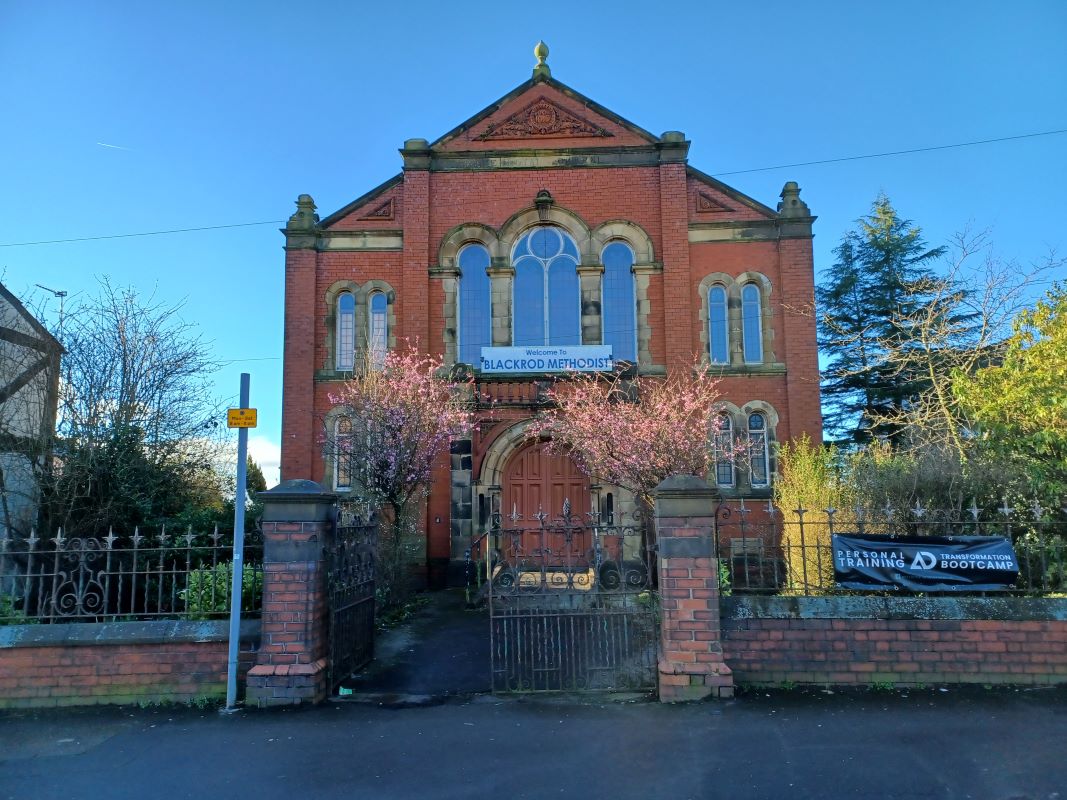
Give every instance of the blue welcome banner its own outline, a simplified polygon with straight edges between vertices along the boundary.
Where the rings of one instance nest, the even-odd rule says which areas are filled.
[[[580,346],[484,347],[481,350],[480,369],[481,373],[553,373],[610,371],[614,369],[611,345],[586,345]]]

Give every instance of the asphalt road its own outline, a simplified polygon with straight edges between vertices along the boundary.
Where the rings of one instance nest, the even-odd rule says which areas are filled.
[[[671,707],[652,702],[575,702],[571,699],[503,700],[486,694],[424,707],[391,708],[364,701],[278,711],[243,711],[230,716],[199,709],[94,709],[0,714],[0,799],[75,798],[287,798],[434,798],[712,798],[790,800],[857,798],[1015,800],[1067,800],[1067,690],[938,691],[919,692],[805,693],[751,692],[731,701]]]

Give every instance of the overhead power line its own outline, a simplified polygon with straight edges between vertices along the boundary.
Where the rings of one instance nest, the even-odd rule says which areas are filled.
[[[789,164],[724,172],[713,173],[714,177],[735,175],[790,168],[886,157],[959,148],[992,143],[1054,135],[1067,133],[1067,129],[1056,130],[1032,133],[967,142],[878,153],[834,158]]]
[[[284,224],[285,220],[266,221],[217,225],[132,233],[103,235],[28,242],[0,243],[0,247],[12,247],[102,240],[161,235],[190,232],[194,232],[263,225]]]
[[[712,173],[713,177],[720,177],[808,166],[820,165],[962,148],[986,144],[1063,134],[1067,133],[1067,128],[951,144],[841,157],[747,169]],[[267,221],[240,223],[107,235],[24,242],[0,243],[0,247],[16,247],[104,240],[174,234],[266,225],[284,224],[286,220],[271,220]]]

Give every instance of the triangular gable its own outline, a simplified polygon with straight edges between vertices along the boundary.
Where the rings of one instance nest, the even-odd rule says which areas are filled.
[[[432,144],[434,150],[443,152],[495,149],[538,148],[647,146],[659,142],[659,138],[554,79],[539,76],[528,81],[465,121]]]
[[[319,227],[323,229],[346,230],[354,230],[399,227],[402,221],[403,174],[399,174],[320,221]]]
[[[689,219],[693,222],[711,222],[730,219],[764,219],[777,217],[777,212],[769,207],[712,177],[692,167],[687,167]]]

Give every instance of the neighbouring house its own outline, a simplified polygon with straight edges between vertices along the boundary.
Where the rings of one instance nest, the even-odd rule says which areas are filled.
[[[57,410],[61,345],[12,293],[0,283],[0,541],[16,536],[27,538],[36,522],[39,498],[40,476],[49,457]]]
[[[532,518],[540,505],[555,513],[565,496],[575,509],[617,514],[633,503],[619,487],[593,486],[568,458],[553,455],[523,434],[550,380],[570,370],[622,369],[644,376],[691,368],[695,359],[722,374],[725,401],[724,435],[744,439],[753,456],[743,465],[724,458],[708,478],[728,497],[768,498],[775,477],[774,442],[804,435],[821,441],[819,382],[813,302],[812,215],[793,181],[785,184],[775,209],[688,165],[689,140],[678,130],[654,135],[551,77],[544,44],[538,44],[533,77],[433,142],[416,137],[403,143],[401,173],[321,219],[309,195],[301,195],[286,227],[284,392],[281,479],[312,478],[341,494],[352,490],[350,474],[323,455],[323,433],[343,434],[348,421],[328,400],[332,389],[362,364],[377,364],[387,350],[412,341],[451,365],[468,364],[484,403],[473,438],[453,444],[451,457],[438,468],[425,513],[430,583],[438,585],[459,579],[466,549],[498,509]]]

